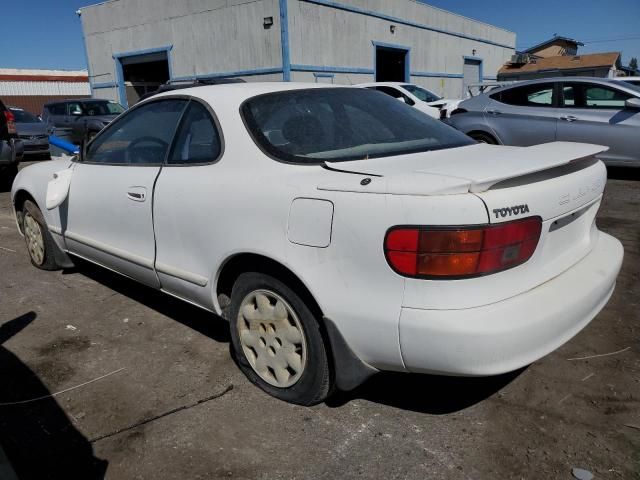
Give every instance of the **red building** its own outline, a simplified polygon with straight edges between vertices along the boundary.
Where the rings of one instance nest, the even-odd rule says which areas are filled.
[[[0,69],[0,97],[5,105],[19,107],[38,115],[42,113],[42,106],[51,101],[72,98],[86,98],[91,96],[87,71],[40,70],[26,69]]]

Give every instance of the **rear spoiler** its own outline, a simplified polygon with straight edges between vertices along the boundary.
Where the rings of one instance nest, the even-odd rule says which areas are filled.
[[[519,148],[517,154],[517,161],[513,161],[509,170],[500,170],[501,173],[481,175],[475,175],[469,187],[469,192],[476,193],[485,191],[495,184],[505,180],[530,174],[581,161],[595,156],[608,150],[610,148],[601,145],[567,142],[552,142],[528,147]],[[486,168],[486,172],[496,171],[492,168]],[[509,150],[509,155],[513,156],[513,149]]]

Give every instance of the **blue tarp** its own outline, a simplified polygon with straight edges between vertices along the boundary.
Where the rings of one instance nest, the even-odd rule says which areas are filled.
[[[49,140],[50,144],[60,149],[69,154],[79,154],[79,147],[54,135],[50,135]]]

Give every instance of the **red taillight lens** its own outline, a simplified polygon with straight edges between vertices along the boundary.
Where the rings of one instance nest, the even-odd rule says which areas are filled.
[[[385,238],[384,248],[387,261],[396,272],[405,276],[425,278],[463,278],[484,275],[504,270],[524,263],[533,255],[539,240],[542,222],[539,216],[495,225],[448,228],[436,227],[395,227],[389,230]]]
[[[17,134],[17,132],[15,124],[15,118],[12,112],[7,110],[3,112],[5,113],[4,114],[7,125],[8,133],[11,134]]]

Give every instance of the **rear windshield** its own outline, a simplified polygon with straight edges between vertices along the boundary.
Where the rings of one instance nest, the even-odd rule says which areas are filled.
[[[410,106],[378,91],[356,88],[319,88],[317,89],[295,90],[261,95],[248,100],[241,106],[241,112],[250,133],[258,145],[273,157],[286,162],[309,164],[317,164],[326,161],[336,162],[398,155],[457,147],[475,143],[469,137]]]
[[[10,109],[14,116],[16,123],[40,123],[41,121],[39,118],[29,112],[19,109]]]
[[[97,102],[87,102],[83,103],[83,108],[86,115],[94,116],[97,115],[116,115],[122,113],[125,109],[120,104],[111,101]]]

